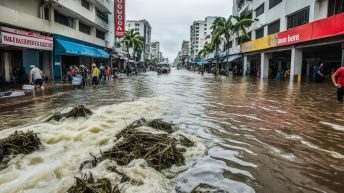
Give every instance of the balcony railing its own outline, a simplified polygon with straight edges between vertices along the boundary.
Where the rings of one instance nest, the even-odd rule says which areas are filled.
[[[252,3],[252,0],[241,0],[240,2],[239,0],[237,7],[238,5],[238,13],[239,13],[243,10],[249,5]]]
[[[96,6],[102,11],[107,13],[111,13],[110,7],[111,8],[109,0],[96,0]]]

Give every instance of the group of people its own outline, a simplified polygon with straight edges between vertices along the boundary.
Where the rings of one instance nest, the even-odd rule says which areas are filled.
[[[99,69],[95,63],[93,63],[90,70],[85,66],[84,65],[76,66],[71,66],[67,69],[66,74],[64,78],[64,80],[71,81],[75,81],[73,80],[80,79],[83,86],[87,86],[89,81],[87,80],[92,79],[92,83],[93,85],[97,85],[100,81],[104,80],[108,80],[108,81],[112,78],[110,77],[116,78],[118,73],[118,69],[116,67],[112,68],[108,66],[102,65],[101,63]]]

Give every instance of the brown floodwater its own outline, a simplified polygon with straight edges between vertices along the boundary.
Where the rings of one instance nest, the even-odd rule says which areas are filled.
[[[124,76],[115,81],[86,89],[70,90],[63,87],[45,91],[49,92],[64,93],[47,99],[0,109],[0,130],[13,130],[35,124],[41,121],[58,109],[65,109],[78,104],[83,104],[91,109],[140,100],[158,97],[166,97],[169,105],[162,118],[173,122],[184,132],[197,137],[203,141],[207,148],[207,154],[194,160],[188,169],[179,173],[171,179],[171,183],[176,192],[188,192],[196,185],[203,182],[212,184],[227,192],[292,193],[324,192],[331,193],[344,191],[344,104],[336,102],[335,89],[330,83],[317,84],[313,83],[289,83],[285,81],[266,80],[238,77],[228,78],[222,77],[217,79],[210,75],[202,75],[182,70],[178,71],[174,69],[169,75],[158,75],[152,71],[128,78]],[[146,115],[136,111],[138,118]]]

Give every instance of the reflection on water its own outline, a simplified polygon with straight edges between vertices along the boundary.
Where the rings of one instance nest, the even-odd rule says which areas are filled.
[[[285,82],[271,81],[270,82],[241,77],[216,79],[211,75],[202,76],[188,72],[174,70],[171,74],[158,76],[155,72],[127,78],[122,78],[110,84],[84,90],[75,90],[52,99],[19,106],[11,109],[0,110],[0,130],[10,128],[0,132],[2,139],[17,128],[27,128],[38,131],[43,138],[45,146],[43,152],[26,156],[40,161],[32,165],[15,160],[17,166],[8,170],[0,172],[0,192],[15,192],[23,189],[29,192],[56,192],[67,189],[77,171],[76,166],[91,153],[112,144],[109,138],[115,130],[121,128],[132,120],[143,116],[153,118],[161,117],[174,122],[186,133],[198,137],[207,147],[206,154],[188,162],[190,168],[174,176],[170,182],[163,180],[154,172],[147,174],[147,179],[155,182],[145,182],[144,192],[171,192],[176,191],[187,192],[201,182],[207,182],[229,192],[341,192],[344,187],[344,120],[343,116],[344,105],[336,102],[335,91],[330,84],[289,84]],[[91,120],[84,122],[69,120],[60,125],[52,125],[39,123],[56,110],[71,107],[78,104],[83,104],[97,112]],[[136,165],[141,163],[133,163],[132,170],[126,168],[122,170],[136,171],[135,175],[140,176]],[[42,173],[32,179],[32,170]],[[135,192],[137,187],[129,187],[125,192]],[[18,182],[29,181],[28,185],[18,185]],[[66,156],[66,161],[61,160],[60,155]],[[104,170],[98,168],[98,176]]]

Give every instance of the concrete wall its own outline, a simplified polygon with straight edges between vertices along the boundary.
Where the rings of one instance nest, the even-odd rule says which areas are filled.
[[[0,0],[0,6],[3,6],[19,11],[35,17],[40,17],[40,1],[34,0]],[[1,17],[1,13],[0,11],[0,15]]]

